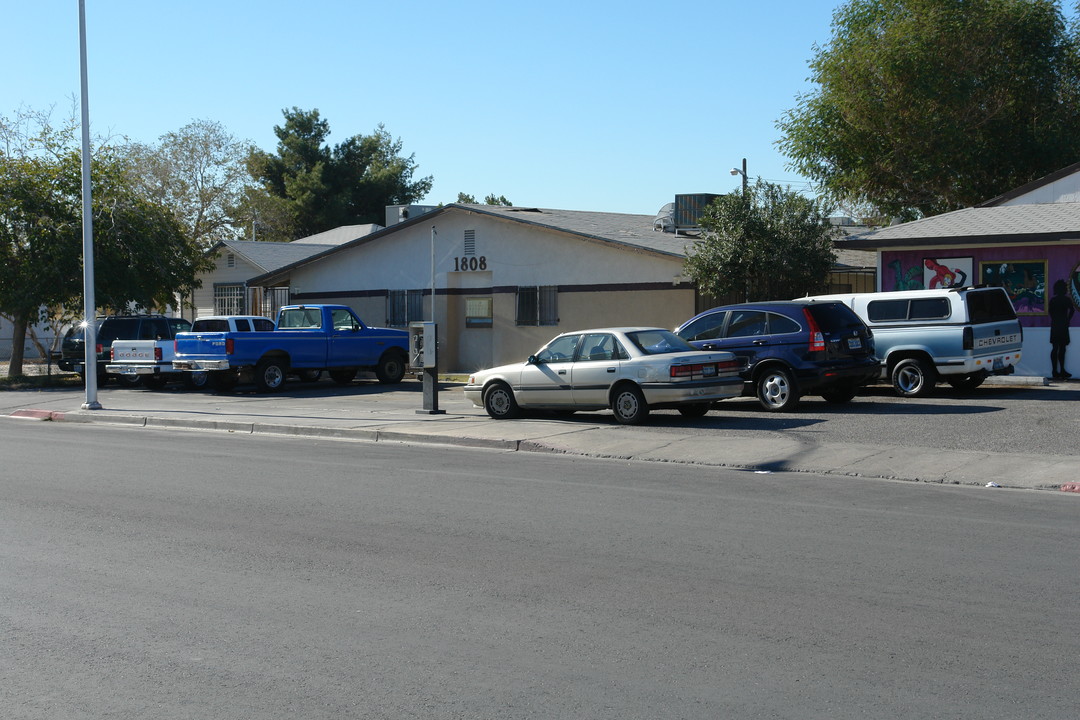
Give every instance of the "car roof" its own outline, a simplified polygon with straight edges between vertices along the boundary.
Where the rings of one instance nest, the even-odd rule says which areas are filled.
[[[608,332],[615,332],[624,333],[646,331],[655,331],[659,330],[668,331],[668,329],[651,326],[621,326],[619,327],[612,327],[590,328],[578,330],[568,331],[559,334],[559,336],[577,334]]]

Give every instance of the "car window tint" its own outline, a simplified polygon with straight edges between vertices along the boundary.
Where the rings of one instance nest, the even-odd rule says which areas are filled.
[[[191,323],[187,320],[183,318],[169,318],[167,321],[172,334],[174,335],[180,332],[188,332],[191,328]]]
[[[191,328],[195,332],[225,332],[229,330],[229,326],[227,321],[223,319],[197,319]]]
[[[725,337],[737,337],[760,336],[765,335],[767,331],[767,318],[765,312],[757,310],[732,310]]]
[[[242,332],[250,332],[251,328],[250,324],[248,320],[244,318],[235,318],[234,321],[237,331]]]
[[[1004,290],[998,289],[969,292],[966,296],[966,300],[970,321],[974,323],[993,322],[1016,319],[1015,311],[1012,304]]]
[[[768,330],[769,334],[780,334],[797,333],[801,331],[801,326],[795,321],[785,316],[775,313],[768,313]]]
[[[537,353],[537,359],[541,362],[563,362],[573,360],[577,346],[581,336],[576,334],[557,338]]]
[[[585,335],[581,347],[579,360],[584,361],[610,361],[615,359],[616,353],[614,337],[612,335],[604,333],[590,333]]]
[[[719,338],[727,312],[716,312],[698,318],[680,330],[677,334],[688,341],[701,341]]]
[[[821,331],[828,333],[837,332],[852,328],[858,328],[864,324],[849,306],[837,302],[832,303],[810,304],[806,306]]]
[[[252,320],[255,330],[261,332],[273,331],[275,328],[274,324],[271,320],[263,318],[257,318]]]
[[[626,333],[628,338],[642,353],[647,355],[664,354],[677,352],[696,351],[697,349],[682,338],[672,332],[665,330],[657,329],[655,330],[646,330]]]
[[[946,318],[950,315],[949,301],[945,298],[926,298],[912,299],[910,304],[908,317],[912,320],[939,319]]]
[[[882,300],[872,301],[868,304],[867,315],[871,321],[876,322],[903,320],[907,319],[907,311],[908,301],[906,300]]]
[[[131,339],[137,339],[137,335],[139,327],[139,322],[138,318],[115,318],[107,322],[103,322],[99,328],[99,332],[97,342],[103,345],[111,345],[112,341],[118,339],[130,340]]]

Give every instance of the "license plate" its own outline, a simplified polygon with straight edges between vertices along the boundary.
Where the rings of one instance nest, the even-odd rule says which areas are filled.
[[[714,365],[704,365],[702,368],[703,376],[715,376],[717,373],[717,367]]]
[[[848,348],[852,350],[857,350],[862,348],[861,339],[857,337],[853,337],[848,339]]]
[[[999,370],[1003,369],[1004,365],[1003,358],[997,357],[999,358],[994,358],[993,363],[993,370]]]

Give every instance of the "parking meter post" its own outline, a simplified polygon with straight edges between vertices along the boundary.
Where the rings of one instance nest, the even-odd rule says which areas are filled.
[[[435,323],[416,323],[413,333],[416,363],[422,368],[423,395],[423,409],[416,412],[419,414],[442,414],[446,412],[439,409],[438,400],[439,385],[438,380],[437,327]]]

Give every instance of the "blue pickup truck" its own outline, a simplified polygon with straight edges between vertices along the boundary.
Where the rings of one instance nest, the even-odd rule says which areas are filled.
[[[189,332],[176,334],[173,367],[188,372],[209,372],[211,382],[216,389],[230,389],[242,380],[253,380],[259,391],[266,392],[278,391],[284,386],[287,375],[294,374],[306,379],[317,378],[320,371],[328,371],[331,378],[340,385],[351,382],[359,371],[373,371],[381,383],[399,383],[405,374],[408,358],[408,335],[407,331],[367,326],[347,305],[291,305],[280,308],[275,330],[262,332]]]

